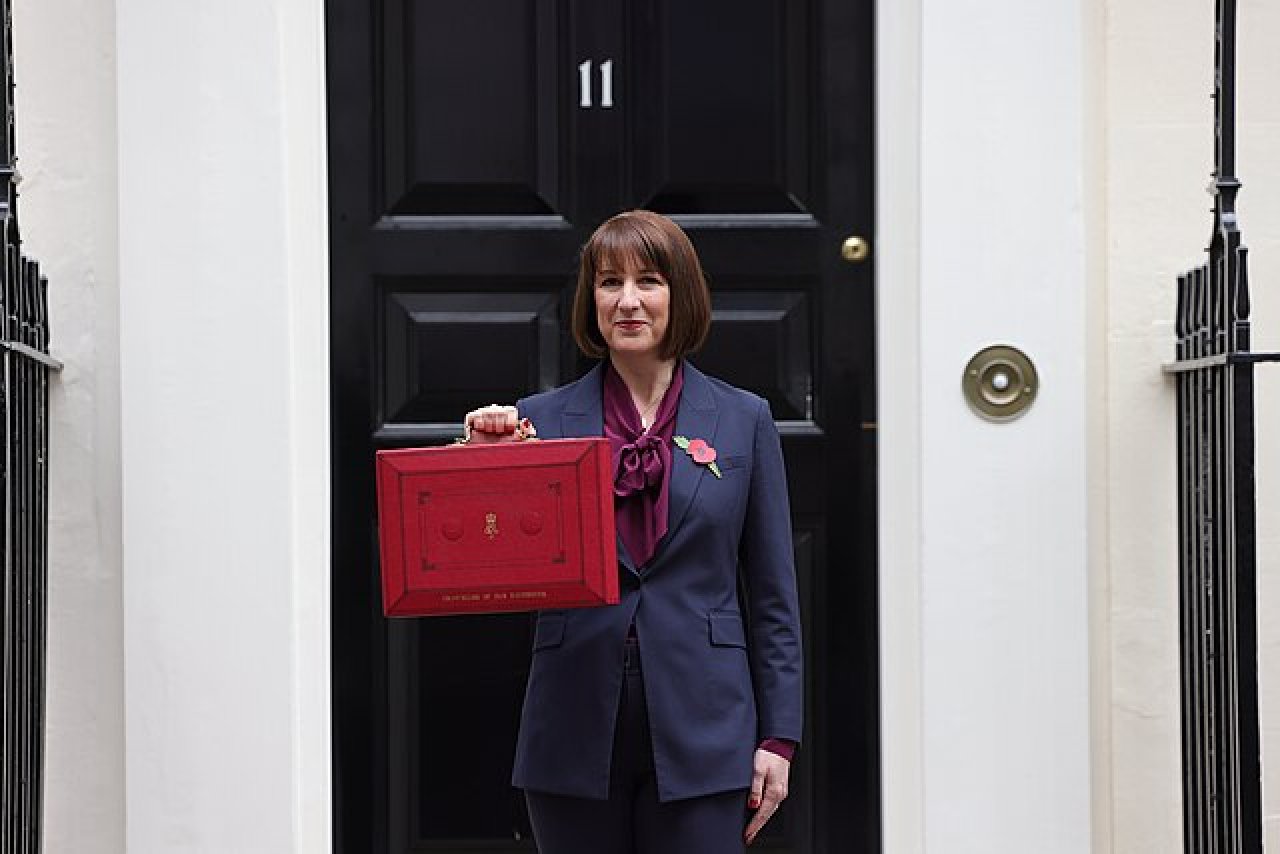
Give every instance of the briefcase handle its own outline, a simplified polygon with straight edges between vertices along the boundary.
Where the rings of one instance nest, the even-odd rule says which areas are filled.
[[[503,436],[497,440],[478,442],[473,440],[472,431],[469,425],[464,425],[464,437],[456,440],[453,446],[510,443],[524,441],[536,440],[537,436],[535,427],[527,417],[520,419],[514,432]]]

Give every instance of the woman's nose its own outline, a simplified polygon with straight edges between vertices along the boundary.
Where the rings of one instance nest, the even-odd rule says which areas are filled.
[[[638,308],[640,304],[638,290],[633,282],[628,281],[623,284],[619,299],[620,307],[627,310]]]

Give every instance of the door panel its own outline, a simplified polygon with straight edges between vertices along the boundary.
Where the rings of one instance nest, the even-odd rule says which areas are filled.
[[[505,840],[509,848],[530,837],[521,794],[509,785],[513,743],[506,736],[518,727],[531,638],[527,615],[494,615],[483,618],[450,618],[434,621],[430,631],[411,632],[401,674],[412,693],[404,707],[403,744],[412,764],[402,770],[409,796],[397,820],[407,826],[407,847],[392,850],[416,850],[446,841]],[[458,769],[496,769],[502,773],[458,773]]]
[[[527,293],[504,291],[482,293],[394,291],[386,295],[385,327],[381,336],[383,426],[455,421],[478,398],[511,401],[533,389],[554,386],[561,375],[562,326],[558,296],[548,288],[548,292]],[[479,342],[484,342],[485,358],[473,358],[469,355]]]
[[[384,5],[382,138],[383,142],[385,207],[392,215],[560,215],[565,152],[559,130],[565,122],[557,79],[559,50],[558,4],[549,0],[469,0],[465,3],[431,3],[420,0],[387,0]]]
[[[807,213],[810,209],[811,147],[818,142],[809,105],[815,94],[808,3],[791,0],[701,0],[695,3],[666,0],[635,5],[629,87],[633,94],[630,117],[634,204],[667,214]]]
[[[812,420],[812,365],[814,360],[813,331],[807,298],[802,290],[760,292],[716,290],[713,295],[713,319],[714,333],[694,360],[701,369],[740,387],[751,389],[768,399],[776,420]]]
[[[713,332],[694,362],[714,375],[767,397],[780,427],[788,469],[808,666],[806,741],[793,768],[792,795],[756,847],[791,852],[878,851],[873,334],[870,267],[841,263],[839,243],[852,232],[871,238],[871,0],[644,0],[493,0],[452,4],[407,0],[327,0],[331,169],[335,850],[341,853],[532,850],[522,799],[508,784],[531,641],[528,615],[386,621],[380,614],[372,456],[377,448],[439,444],[459,436],[462,412],[485,403],[504,402],[575,379],[588,367],[566,332],[577,250],[599,221],[623,208],[646,206],[672,215],[693,238],[713,289]]]

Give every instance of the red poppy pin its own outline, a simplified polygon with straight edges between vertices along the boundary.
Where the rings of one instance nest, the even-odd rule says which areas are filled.
[[[717,478],[721,478],[721,472],[715,461],[717,457],[717,451],[704,440],[700,438],[689,439],[678,435],[673,437],[674,444],[686,452],[696,463],[707,466]]]

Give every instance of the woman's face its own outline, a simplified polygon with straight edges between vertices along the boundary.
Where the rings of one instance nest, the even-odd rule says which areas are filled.
[[[610,353],[658,356],[668,328],[670,300],[669,283],[660,272],[646,268],[638,259],[606,259],[596,272],[594,291],[597,324]]]

